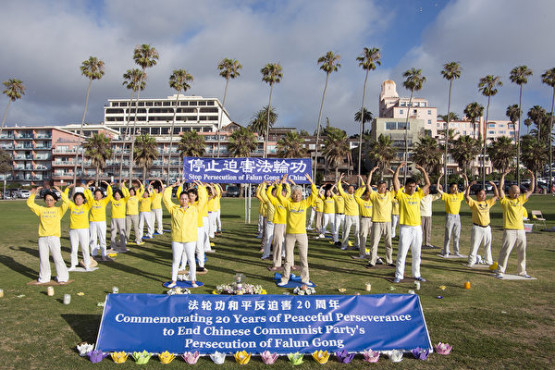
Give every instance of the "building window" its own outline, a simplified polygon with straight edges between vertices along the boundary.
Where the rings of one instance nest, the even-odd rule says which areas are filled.
[[[396,122],[385,122],[385,130],[395,130],[396,128]]]
[[[400,109],[399,112],[399,114],[404,114],[404,110],[402,109]]]
[[[431,120],[428,120],[428,124],[431,124],[432,123]]]
[[[431,115],[432,113],[432,111],[430,110],[426,111],[429,112],[426,114]]]
[[[417,110],[415,108],[413,111],[414,114],[417,114]]]
[[[406,102],[401,102],[400,105],[401,107],[405,107],[406,106]]]
[[[493,135],[495,134],[495,131],[488,131],[488,134]]]
[[[407,126],[407,124],[404,122],[397,122],[397,129],[400,130],[405,130]],[[408,129],[410,130],[410,122],[408,122]]]
[[[495,128],[495,124],[490,123],[489,125],[488,123],[488,128]]]

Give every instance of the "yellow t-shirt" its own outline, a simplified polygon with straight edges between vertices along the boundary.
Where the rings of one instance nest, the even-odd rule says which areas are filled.
[[[306,211],[308,207],[310,207],[318,196],[318,190],[315,185],[311,185],[311,195],[307,198],[298,202],[294,202],[289,198],[282,196],[282,185],[280,184],[277,190],[277,197],[280,202],[287,210],[287,221],[286,234],[306,234]]]
[[[152,194],[151,192],[152,200],[151,208],[152,210],[157,209],[161,209],[162,207],[162,202],[163,194],[159,192],[153,190]]]
[[[147,197],[141,197],[139,200],[139,212],[144,212],[146,213],[151,212],[151,206],[154,195],[154,193],[149,193],[151,194]]]
[[[204,226],[203,221],[203,216],[202,209],[206,207],[207,200],[208,196],[207,191],[205,186],[200,186],[202,187],[197,188],[197,194],[198,196],[197,200],[193,203],[197,208],[198,212],[197,223],[197,227],[200,228]],[[181,195],[182,191],[182,186],[179,186],[176,193],[176,197],[179,199]],[[202,192],[202,196],[201,198],[201,194]]]
[[[213,199],[215,199],[214,208],[215,211],[219,211],[221,208],[221,190],[219,185],[217,183],[215,187],[216,188],[217,196]]]
[[[353,194],[348,194],[343,190],[341,182],[339,182],[338,187],[339,194],[343,197],[344,201],[345,212],[344,212],[346,216],[359,216],[359,206],[355,198],[355,195],[362,195],[362,193],[358,194],[361,189],[363,193],[365,188],[360,188]]]
[[[277,198],[272,195],[272,188],[268,187],[266,191],[266,195],[272,204],[274,208],[274,213],[273,224],[281,224],[283,225],[287,223],[287,209],[281,204]],[[287,183],[286,185],[287,193],[284,197],[289,198],[291,193],[290,188]]]
[[[132,197],[129,190],[123,183],[121,189],[127,201],[126,206],[126,215],[139,215],[139,199],[141,198],[144,191],[144,187],[142,186],[136,190],[136,194]]]
[[[119,200],[116,200],[116,199],[112,197],[111,202],[111,218],[116,219],[124,219],[126,216],[126,209],[127,199],[124,197]]]
[[[69,193],[69,188],[66,188],[64,192],[61,195],[62,201],[67,204],[70,211],[70,229],[89,229],[89,212],[91,208],[91,203],[86,202],[79,206],[69,199],[68,195]]]
[[[464,194],[458,191],[454,194],[450,194],[445,192],[444,191],[441,198],[445,203],[445,209],[446,213],[452,214],[454,215],[459,214],[460,210],[461,203],[464,199]]]
[[[373,207],[372,210],[372,222],[391,222],[392,208],[394,196],[394,191],[387,191],[383,194],[381,194],[376,191],[372,191],[370,195],[370,199],[372,202]]]
[[[399,204],[399,211],[400,219],[399,221],[401,225],[412,226],[421,226],[420,202],[424,195],[420,188],[411,195],[406,194],[401,188],[396,194]]]
[[[470,198],[467,203],[472,212],[472,220],[473,224],[476,224],[482,226],[488,226],[490,223],[490,208],[496,203],[496,199],[492,198],[480,202]]]
[[[172,191],[172,187],[168,187],[164,190],[163,197],[163,201],[166,208],[171,216],[171,233],[172,241],[182,243],[197,241],[197,236],[198,204],[201,201],[190,204],[184,209],[179,205],[173,203],[171,199]],[[199,192],[199,198],[204,194],[203,192]]]
[[[108,185],[107,191],[107,195],[99,201],[95,200],[92,192],[86,188],[85,195],[87,199],[87,203],[91,203],[91,207],[89,216],[91,222],[106,222],[106,210],[107,204],[111,201],[113,192],[112,187]]]
[[[345,207],[344,198],[340,195],[334,195],[333,200],[334,198],[335,204],[335,210],[336,214],[343,214],[345,211]]]
[[[335,202],[333,197],[326,197],[322,196],[321,198],[323,202],[323,213],[328,214],[335,214]]]
[[[60,207],[48,207],[40,206],[35,203],[35,194],[31,194],[26,202],[27,206],[39,217],[39,228],[38,232],[40,237],[54,236],[61,237],[61,229],[60,222],[68,208],[68,204],[64,202]]]
[[[523,218],[523,213],[524,205],[528,200],[525,194],[521,194],[517,199],[511,199],[507,197],[501,198],[500,203],[503,210],[503,225],[504,229],[516,230],[520,230],[524,229]]]
[[[395,197],[392,201],[392,215],[399,215],[399,203],[397,199]],[[393,191],[394,193],[394,190]]]
[[[264,183],[260,190],[259,195],[266,205],[266,213],[267,221],[272,222],[272,224],[275,216],[275,208],[273,204],[267,195],[267,187]],[[271,189],[271,187],[268,188]]]
[[[316,208],[316,212],[323,212],[324,208],[324,204],[323,200],[319,197],[317,197],[314,201],[314,203],[313,203]]]

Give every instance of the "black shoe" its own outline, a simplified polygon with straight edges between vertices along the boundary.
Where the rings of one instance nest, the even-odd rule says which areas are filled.
[[[396,265],[392,263],[391,263],[387,265],[391,267],[396,267]]]
[[[341,247],[342,243],[341,245],[341,242],[336,242],[335,241],[334,246],[339,247]]]
[[[382,259],[383,258],[378,258],[376,262],[376,264],[378,264],[383,265],[384,263]]]
[[[371,268],[375,267],[375,265],[370,263],[365,267],[367,268]]]
[[[196,271],[199,272],[204,272],[206,269],[203,267],[197,267]]]

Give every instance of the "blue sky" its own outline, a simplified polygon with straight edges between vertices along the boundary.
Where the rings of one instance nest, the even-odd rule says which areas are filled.
[[[93,83],[86,122],[96,123],[103,120],[103,107],[109,98],[127,98],[130,94],[122,85],[122,73],[133,67],[132,50],[138,44],[149,43],[160,52],[159,64],[148,71],[148,83],[142,97],[165,97],[173,94],[167,83],[173,69],[184,68],[195,77],[189,94],[222,98],[225,80],[218,76],[217,63],[224,57],[237,58],[243,65],[241,76],[230,83],[226,106],[233,120],[241,124],[248,124],[255,112],[267,104],[269,87],[261,81],[260,69],[268,62],[282,63],[284,74],[282,82],[275,86],[272,102],[279,116],[277,125],[315,131],[326,74],[319,70],[316,60],[330,50],[340,55],[342,67],[330,77],[323,115],[334,125],[353,133],[359,131],[352,118],[360,108],[364,75],[355,60],[364,47],[379,47],[382,53],[382,65],[370,74],[367,90],[366,108],[376,113],[380,84],[385,79],[395,80],[400,95],[409,95],[402,87],[402,72],[413,67],[421,69],[428,80],[418,96],[428,98],[441,114],[446,113],[448,84],[440,75],[442,65],[453,60],[462,63],[462,77],[454,84],[452,110],[460,115],[465,105],[473,101],[487,104],[476,88],[479,78],[489,74],[499,75],[504,85],[493,99],[490,116],[494,119],[505,119],[505,107],[518,101],[518,87],[509,81],[509,72],[513,67],[525,64],[534,70],[534,75],[525,87],[523,106],[525,112],[535,104],[550,110],[552,91],[541,83],[541,75],[546,69],[555,67],[555,49],[546,47],[555,34],[550,15],[555,14],[555,1],[547,0],[432,0],[291,0],[273,1],[235,0],[208,0],[204,1],[168,0],[161,2],[142,0],[79,1],[63,0],[56,1],[22,0],[3,3],[0,15],[0,81],[15,77],[22,79],[27,88],[26,95],[10,107],[7,126],[79,123],[82,116],[87,80],[80,75],[79,65],[90,56],[100,57],[106,64],[106,76]],[[8,103],[3,94],[0,98],[0,110]]]

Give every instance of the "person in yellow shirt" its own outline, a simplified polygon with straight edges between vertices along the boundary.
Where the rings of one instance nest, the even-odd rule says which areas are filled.
[[[163,192],[163,201],[166,208],[171,216],[171,227],[172,249],[172,281],[167,288],[172,288],[176,286],[180,264],[185,257],[186,263],[189,267],[189,279],[193,288],[199,287],[196,283],[196,274],[195,251],[198,238],[198,228],[199,206],[204,204],[206,192],[201,191],[199,197],[202,201],[195,203],[189,202],[189,197],[187,192],[180,192],[179,197],[179,205],[174,204],[171,199],[172,193],[172,189],[180,183],[167,187]],[[197,183],[200,189],[200,183]]]
[[[257,238],[263,240],[264,235],[265,222],[266,206],[264,202],[259,200],[259,208],[258,210],[259,214],[257,228]]]
[[[142,234],[139,230],[139,200],[142,196],[144,191],[144,187],[138,178],[136,181],[139,185],[139,190],[132,187],[128,189],[123,182],[121,190],[122,190],[126,200],[126,239],[129,240],[131,232],[131,228],[134,228],[135,237],[135,241],[137,245],[141,245],[145,243],[138,237]]]
[[[332,235],[334,242],[338,242],[337,236],[335,233],[335,202],[334,198],[333,189],[335,185],[331,185],[327,190],[324,186],[323,188],[323,195],[321,192],[319,195],[323,203],[322,224],[321,231],[318,238],[324,238],[327,227],[330,226],[330,234]]]
[[[116,189],[113,193],[111,201],[111,248],[119,253],[124,253],[128,251],[126,247],[127,243],[126,222],[126,207],[127,201],[121,189]],[[125,185],[121,183],[122,189]]]
[[[392,238],[396,238],[397,236],[397,231],[396,233],[398,223],[399,221],[399,203],[396,197],[395,196],[392,202]]]
[[[91,268],[91,260],[89,250],[89,214],[91,207],[91,203],[87,201],[83,192],[75,192],[73,196],[73,202],[69,198],[69,190],[75,186],[75,184],[70,184],[61,195],[62,201],[67,205],[70,211],[70,225],[69,236],[71,247],[71,252],[70,267],[68,271],[75,271],[79,264],[78,257],[78,250],[80,245],[83,258],[83,262],[86,270],[89,271]]]
[[[360,233],[359,206],[355,198],[355,185],[348,185],[347,193],[344,191],[342,185],[344,174],[341,175],[336,185],[340,195],[344,199],[345,215],[345,224],[343,232],[343,237],[341,250],[345,250],[349,248],[349,236],[352,225],[355,229],[354,235],[355,237],[355,244],[353,249],[359,249],[360,243]],[[359,191],[362,190],[358,195],[360,196],[365,189],[360,187]]]
[[[263,254],[261,258],[263,260],[270,258],[271,252],[271,245],[273,238],[274,228],[273,217],[274,219],[275,210],[274,206],[266,194],[267,182],[265,181],[257,187],[256,194],[258,200],[265,203],[266,215],[264,234],[264,238],[262,241],[263,250]]]
[[[223,192],[223,190],[220,184],[214,184],[217,186],[219,195],[216,199],[215,203],[216,221],[216,235],[221,235],[222,233],[221,212],[221,200]]]
[[[105,181],[101,182],[106,185],[106,196],[105,198],[102,189],[98,188],[94,190],[94,195],[87,187],[85,190],[85,195],[87,202],[91,204],[89,223],[91,255],[94,257],[98,255],[99,244],[100,245],[101,257],[103,261],[110,261],[111,259],[107,256],[106,245],[106,210],[107,204],[111,201],[113,192],[112,187]]]
[[[493,263],[491,248],[492,240],[492,236],[490,224],[490,209],[497,201],[499,194],[495,183],[489,182],[494,188],[494,196],[486,200],[486,189],[481,189],[476,192],[476,201],[470,197],[470,188],[478,182],[474,181],[466,188],[464,195],[467,203],[472,212],[472,221],[473,225],[471,231],[470,250],[468,257],[468,267],[471,267],[478,263],[482,262],[477,260],[477,255],[480,245],[483,245],[484,253],[483,263],[490,265]],[[468,184],[468,179],[464,173],[463,175]]]
[[[308,250],[308,239],[306,231],[306,211],[318,196],[318,190],[316,186],[309,175],[304,175],[311,184],[311,195],[307,198],[303,200],[302,193],[302,187],[298,186],[293,186],[291,193],[291,198],[286,198],[283,194],[283,187],[288,175],[284,175],[278,188],[276,194],[281,204],[287,211],[287,220],[285,244],[286,256],[283,275],[278,286],[284,286],[288,284],[290,277],[291,268],[294,262],[294,249],[296,242],[298,246],[301,268],[301,280],[303,284],[308,284],[310,280],[309,277],[309,269],[307,256]]]
[[[197,228],[197,240],[195,248],[196,258],[198,262],[198,267],[196,271],[200,273],[204,273],[208,271],[205,267],[205,233],[203,213],[202,211],[208,200],[208,193],[205,185],[195,181],[196,189],[191,183],[191,186],[186,192],[188,196],[190,205],[194,205],[198,210],[198,215],[196,224]],[[180,200],[182,191],[184,185],[182,181],[178,189],[176,195]],[[186,266],[185,254],[181,264],[181,270],[184,270]]]
[[[535,177],[532,171],[527,170],[531,177],[531,184],[529,190],[521,195],[520,188],[516,185],[510,186],[508,196],[505,195],[504,188],[505,177],[511,170],[507,170],[502,175],[499,186],[500,199],[500,203],[503,210],[503,226],[504,230],[502,240],[502,245],[498,261],[499,267],[496,277],[503,278],[507,266],[509,255],[514,247],[517,252],[517,274],[526,278],[530,278],[526,270],[526,235],[524,230],[523,217],[523,211],[524,205],[534,191],[535,183]]]
[[[445,203],[446,220],[445,224],[444,245],[441,255],[447,258],[450,254],[450,248],[451,240],[453,240],[453,251],[455,256],[461,257],[459,245],[461,228],[460,215],[460,208],[461,204],[464,199],[464,193],[459,192],[457,183],[451,183],[449,186],[449,194],[442,191],[441,187],[437,187],[438,192],[441,194],[441,198]]]
[[[339,232],[341,231],[341,241],[344,233],[345,215],[345,205],[344,200],[342,196],[334,192],[333,198],[335,203],[335,228],[334,232],[336,237],[335,244],[336,247],[341,247],[341,244],[339,236]],[[335,184],[332,190],[332,192],[335,188]]]
[[[153,237],[154,229],[151,210],[152,201],[154,197],[153,187],[150,184],[144,191],[139,201],[139,234],[138,239],[142,241],[145,239],[150,239]],[[147,232],[144,236],[144,230],[146,224]]]
[[[153,187],[153,195],[151,207],[151,215],[153,228],[156,230],[153,232],[153,236],[156,235],[163,235],[163,220],[162,199],[163,195],[162,192],[162,188],[161,183],[163,182],[159,179],[156,179],[156,182]]]
[[[52,191],[45,192],[44,199],[47,207],[36,205],[35,200],[37,193],[41,191],[42,186],[31,190],[31,194],[26,202],[31,211],[39,217],[38,243],[39,257],[39,276],[36,284],[49,283],[51,278],[51,271],[49,257],[51,253],[55,265],[57,276],[57,281],[61,284],[67,283],[69,276],[67,267],[61,255],[61,245],[60,241],[61,231],[61,220],[68,208],[67,204],[65,203],[58,207],[54,206],[57,200],[57,195]]]
[[[272,244],[273,248],[273,265],[270,271],[278,271],[282,266],[282,256],[284,253],[284,245],[286,233],[287,214],[287,210],[276,197],[277,193],[277,189],[280,182],[277,180],[273,183],[273,187],[268,187],[266,191],[266,196],[272,204],[274,208],[274,214],[273,223],[274,227]],[[290,187],[288,183],[285,183],[285,187],[282,190],[283,197],[288,198],[290,197],[291,193]]]
[[[212,239],[215,237],[217,230],[217,205],[218,201],[221,196],[220,189],[216,184],[211,184],[209,193],[208,208],[208,217],[209,223],[208,228],[209,234],[209,238]]]
[[[323,211],[324,205],[323,201],[321,197],[322,196],[324,191],[323,187],[321,187],[318,192],[318,196],[314,201],[315,210],[316,214],[315,219],[315,229],[316,233],[321,234],[322,232],[322,225]]]
[[[360,217],[359,224],[360,222],[359,242],[360,240],[359,249],[359,256],[350,256],[355,259],[365,259],[369,257],[366,252],[367,239],[372,227],[372,211],[373,207],[370,198],[370,193],[361,175],[359,177],[361,186],[359,188],[355,193],[355,199],[359,207]],[[369,185],[370,183],[373,172],[372,170],[367,180]]]
[[[399,173],[400,169],[406,166],[406,162],[402,162],[397,168],[394,174],[393,179],[394,189],[399,202],[400,220],[400,225],[399,240],[394,283],[399,283],[404,277],[405,261],[409,248],[411,249],[412,259],[412,277],[418,281],[424,282],[427,280],[422,277],[420,272],[421,254],[422,230],[421,225],[420,202],[423,197],[429,193],[430,181],[427,173],[424,168],[418,165],[415,166],[424,176],[425,183],[422,189],[417,190],[416,179],[408,178],[405,183],[404,192],[401,188],[399,178]]]

